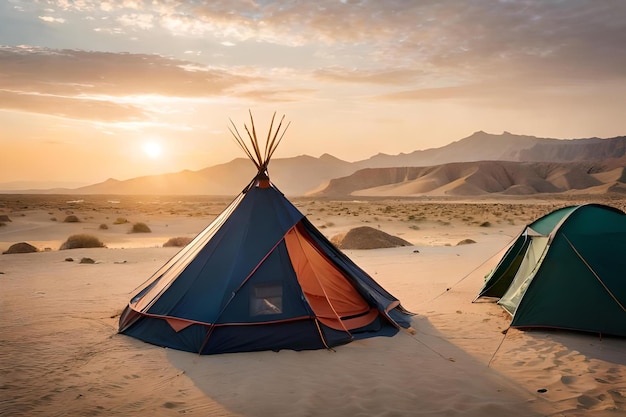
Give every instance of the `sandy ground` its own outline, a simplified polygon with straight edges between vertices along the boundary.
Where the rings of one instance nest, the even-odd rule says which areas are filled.
[[[379,337],[354,342],[334,350],[262,352],[203,356],[156,347],[116,333],[118,317],[133,290],[179,249],[161,247],[171,237],[196,236],[230,199],[125,197],[1,196],[0,211],[12,220],[0,226],[0,251],[6,251],[11,244],[24,241],[40,248],[40,253],[0,255],[0,415],[23,416],[172,416],[176,415],[219,416],[615,416],[626,415],[626,340],[574,333],[508,330],[509,316],[496,304],[471,302],[482,285],[484,275],[495,265],[497,255],[529,221],[571,201],[560,200],[464,201],[397,200],[336,201],[297,199],[293,202],[329,237],[366,224],[412,242],[415,246],[390,249],[350,250],[345,252],[414,313],[415,334],[402,332],[393,337]],[[95,234],[108,248],[57,250],[64,240],[75,233]],[[146,222],[152,233],[128,233],[134,222]],[[79,223],[64,223],[67,215],[77,215]],[[96,264],[79,264],[82,257],[94,258]],[[456,246],[463,239],[473,239],[476,243]],[[611,200],[610,204],[623,208],[622,200]],[[122,217],[127,223],[115,224]]]

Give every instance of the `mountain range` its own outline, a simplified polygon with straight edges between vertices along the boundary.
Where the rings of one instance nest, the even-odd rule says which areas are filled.
[[[626,136],[608,138],[554,139],[512,134],[508,132],[498,135],[479,131],[467,137],[439,148],[434,148],[395,155],[379,154],[358,162],[347,162],[327,154],[317,158],[305,155],[289,158],[271,159],[269,167],[270,177],[282,192],[289,196],[315,195],[320,196],[337,196],[356,195],[387,196],[500,194],[524,194],[570,192],[621,192],[626,189]],[[57,188],[42,190],[5,191],[12,193],[158,195],[235,195],[246,186],[255,173],[255,166],[246,158],[238,158],[229,162],[198,170],[139,177],[126,180],[109,179],[101,183],[75,188]]]

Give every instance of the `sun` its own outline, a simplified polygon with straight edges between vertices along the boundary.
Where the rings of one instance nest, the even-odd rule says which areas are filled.
[[[155,142],[146,142],[143,146],[143,150],[147,157],[151,158],[152,159],[156,159],[160,157],[162,153],[162,148],[160,144]]]

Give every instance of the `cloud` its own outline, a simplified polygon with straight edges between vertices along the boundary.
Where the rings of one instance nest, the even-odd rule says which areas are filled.
[[[551,90],[582,89],[605,82],[613,84],[626,81],[626,3],[591,0],[548,2],[542,0],[504,1],[461,0],[408,2],[404,0],[319,1],[217,0],[209,2],[122,0],[102,2],[94,0],[49,0],[50,13],[39,10],[37,14],[79,18],[93,17],[92,29],[97,28],[102,39],[113,33],[119,41],[126,32],[143,33],[142,46],[157,50],[148,39],[171,40],[167,45],[169,54],[178,47],[180,55],[192,58],[191,52],[203,53],[196,58],[255,68],[253,72],[232,66],[227,69],[156,55],[74,51],[33,50],[5,69],[4,50],[0,50],[0,71],[12,74],[0,82],[9,84],[17,91],[41,91],[51,94],[138,94],[158,94],[185,97],[200,97],[245,94],[245,98],[253,97],[290,100],[311,88],[329,87],[329,94],[338,94],[340,84],[362,88],[358,96],[377,95],[381,99],[413,100],[476,99],[515,95],[539,97],[540,90],[553,94]],[[274,67],[293,69],[288,85],[272,92],[269,87],[277,78]],[[356,88],[347,88],[340,91],[351,94]]]
[[[592,86],[572,84],[565,80],[559,82],[543,82],[539,80],[535,83],[529,83],[523,86],[501,80],[463,84],[451,86],[427,88],[404,89],[392,93],[370,96],[369,100],[395,103],[408,102],[428,102],[463,103],[474,109],[483,108],[498,110],[508,109],[516,111],[544,111],[550,113],[554,112],[558,113],[576,109],[585,113],[591,114],[599,110],[606,115],[615,113],[616,109],[622,109],[626,104],[626,84],[622,82],[608,81],[599,81]]]
[[[135,28],[139,30],[151,30],[154,26],[154,16],[150,14],[142,14],[135,13],[131,14],[124,14],[116,19],[121,24],[126,27],[130,27]]]
[[[0,90],[0,108],[8,110],[45,114],[58,117],[106,122],[131,121],[147,117],[140,108],[128,105],[123,105],[108,101],[55,96],[48,95],[19,93]]]
[[[512,1],[449,1],[427,0],[416,2],[401,0],[371,1],[289,1],[217,0],[206,2],[168,1],[154,2],[143,0],[102,2],[94,0],[75,2],[59,0],[49,2],[58,9],[69,12],[118,17],[99,21],[99,29],[116,33],[117,25],[138,30],[148,30],[158,27],[180,37],[212,39],[225,45],[245,41],[294,47],[310,46],[330,56],[353,60],[359,68],[413,69],[435,74],[445,73],[460,78],[493,76],[495,72],[511,71],[530,72],[537,77],[565,77],[589,79],[595,76],[623,77],[626,64],[626,3],[592,0],[562,2],[538,0]]]
[[[522,2],[450,2],[438,7],[432,3],[427,12],[430,20],[422,20],[419,25],[392,48],[391,54],[414,58],[420,55],[435,68],[478,79],[494,79],[503,74],[527,78],[548,77],[555,80],[562,78],[593,80],[595,74],[604,77],[624,77],[623,69],[626,62],[626,3],[614,3],[609,8],[608,3],[591,1],[563,2],[526,1]]]
[[[311,97],[317,90],[301,88],[303,89],[257,89],[242,91],[237,93],[238,97],[250,99],[259,102],[279,102],[283,103],[290,102],[295,102],[303,100],[310,100]]]
[[[315,78],[324,81],[346,83],[358,83],[388,85],[405,85],[411,83],[424,74],[423,71],[410,69],[372,70],[369,69],[345,68],[335,66],[323,68],[314,71]]]
[[[192,62],[167,58],[158,55],[80,51],[76,50],[53,50],[44,48],[12,47],[0,47],[0,71],[3,75],[0,81],[0,88],[4,89],[28,92],[42,92],[52,94],[76,94],[80,93],[113,95],[156,94],[184,97],[198,97],[219,95],[227,89],[253,81],[250,77],[236,74],[223,70],[204,67]]]
[[[193,99],[220,96],[230,92],[234,89],[262,79],[258,76],[253,77],[199,65],[195,63],[167,58],[156,55],[94,52],[26,47],[0,47],[0,108],[44,113],[67,117],[91,118],[95,120],[130,119],[145,116],[140,103],[129,105],[123,102],[124,97],[147,95]]]
[[[57,18],[50,16],[39,16],[39,19],[45,22],[52,23],[64,23],[66,19],[62,18]]]

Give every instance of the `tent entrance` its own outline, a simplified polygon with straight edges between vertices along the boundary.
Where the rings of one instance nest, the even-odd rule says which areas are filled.
[[[525,252],[518,269],[508,289],[498,302],[502,307],[513,316],[526,290],[532,281],[537,270],[545,254],[549,241],[549,236],[530,236],[530,241]]]
[[[319,321],[330,328],[337,330],[349,331],[370,325],[375,321],[379,314],[377,309],[371,308],[342,272],[335,267],[299,229],[297,224],[285,236],[285,241],[290,258],[299,283],[306,299]]]

